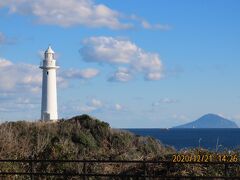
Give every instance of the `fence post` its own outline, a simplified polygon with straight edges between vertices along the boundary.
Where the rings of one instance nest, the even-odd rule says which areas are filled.
[[[86,180],[87,180],[86,173],[87,175],[86,163],[84,159],[83,164],[83,172],[84,174],[83,179]]]
[[[143,162],[144,164],[144,179],[147,180],[149,179],[146,177],[148,175],[147,171],[146,160],[145,157]]]
[[[30,158],[30,164],[29,162],[30,168],[30,173],[31,175],[30,176],[31,180],[34,180],[34,174],[33,176],[34,171],[33,166],[33,159],[31,155]]]
[[[229,170],[228,172],[229,169],[228,164],[225,163],[224,166],[225,164],[225,176],[228,177],[229,175]]]
[[[164,176],[169,176],[170,164],[170,162],[166,162],[165,166],[166,164],[166,166],[167,172],[166,170],[166,175]],[[167,180],[167,178],[163,178],[166,180]]]

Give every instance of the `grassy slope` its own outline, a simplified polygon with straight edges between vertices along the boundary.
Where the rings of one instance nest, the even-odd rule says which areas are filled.
[[[0,158],[27,158],[31,156],[40,159],[81,159],[85,158],[94,159],[138,159],[149,158],[169,152],[172,152],[173,150],[164,146],[152,138],[148,137],[138,137],[128,132],[111,129],[108,124],[97,119],[92,118],[87,115],[83,115],[74,117],[68,120],[62,120],[55,123],[47,122],[27,122],[23,121],[15,122],[8,122],[0,125]]]
[[[174,149],[164,146],[158,141],[150,137],[144,137],[136,136],[128,132],[111,129],[108,124],[97,119],[95,119],[87,115],[80,116],[77,116],[67,120],[62,120],[55,123],[47,122],[27,122],[23,121],[13,122],[7,122],[0,125],[0,159],[22,159],[32,157],[39,159],[101,159],[124,160],[160,159],[164,160],[170,158],[172,153],[176,153]],[[211,167],[207,165],[186,165],[177,164],[169,168],[172,175],[222,175],[218,168],[225,168],[219,166]],[[135,165],[131,166],[107,165],[103,166],[95,165],[88,165],[88,171],[93,172],[110,173],[119,172],[126,173],[133,172],[137,173],[142,171],[142,168]],[[56,165],[47,164],[43,165],[39,164],[35,166],[35,171],[48,172],[61,172],[65,171],[76,172],[82,172],[82,165],[64,164],[54,164]],[[17,164],[6,163],[4,164],[0,164],[0,169],[3,171],[26,171],[29,167]],[[165,174],[167,169],[168,168],[161,165],[151,166],[153,165],[148,165],[150,173]],[[188,150],[184,153],[197,154],[210,152],[195,150]],[[239,168],[236,172],[240,173]]]

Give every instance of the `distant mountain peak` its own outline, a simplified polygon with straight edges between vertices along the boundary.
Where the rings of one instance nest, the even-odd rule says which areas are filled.
[[[211,113],[207,113],[209,114],[206,114],[199,118],[220,118],[227,119],[223,117],[223,116]]]
[[[210,113],[204,115],[201,117],[223,117],[221,116],[216,114]]]
[[[222,116],[210,113],[205,115],[204,115],[198,119],[189,123],[184,124],[179,126],[173,127],[176,128],[238,128],[237,124],[234,122],[223,117]]]

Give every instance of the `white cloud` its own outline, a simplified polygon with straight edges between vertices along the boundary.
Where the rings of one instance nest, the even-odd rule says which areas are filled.
[[[172,103],[177,103],[178,101],[176,99],[164,98],[159,101],[163,103],[169,103],[167,104]]]
[[[99,100],[94,98],[90,101],[89,106],[96,107],[97,108],[102,107],[102,102]]]
[[[135,44],[128,40],[115,38],[111,37],[99,36],[101,37],[92,37],[88,38],[83,41],[83,47],[79,50],[82,56],[84,61],[89,62],[94,62],[102,64],[112,64],[117,66],[121,65],[125,65],[130,69],[136,72],[139,72],[144,74],[146,80],[160,80],[163,76],[163,67],[162,63],[158,54],[156,53],[147,52],[140,48]],[[126,77],[126,72],[121,71],[121,75]],[[113,77],[120,71],[118,70]]]
[[[142,21],[142,26],[147,29],[151,29],[152,26],[146,21]]]
[[[167,31],[172,29],[172,27],[168,24],[161,24],[159,23],[153,24],[149,22],[143,18],[138,16],[134,14],[130,16],[130,19],[134,20],[139,22],[141,26],[145,29],[154,30],[158,30]]]
[[[61,88],[67,88],[69,84],[68,83],[68,82],[62,75],[57,73],[57,86]]]
[[[88,79],[95,77],[99,74],[99,70],[92,68],[89,68],[85,69],[81,69],[83,70],[77,69],[70,69],[63,72],[63,76],[67,78],[73,78]]]
[[[115,110],[119,111],[123,109],[123,107],[119,104],[115,104]]]
[[[24,92],[39,93],[41,90],[42,77],[42,73],[38,66],[30,64],[20,63],[16,64],[8,60],[1,58],[0,59],[0,92]],[[65,87],[67,86],[67,82],[63,76],[59,75],[57,77],[57,82],[60,87]]]
[[[79,50],[82,55],[85,61],[114,64],[128,64],[132,62],[135,55],[138,50],[138,47],[130,41],[118,39],[111,37],[99,36],[101,37],[92,37],[88,38],[83,41],[83,47]]]
[[[70,105],[68,109],[68,112],[70,107],[70,111],[71,111],[76,114],[77,113],[81,112],[82,113],[105,113],[112,113],[116,112],[125,111],[125,110],[124,106],[118,103],[112,103],[105,101],[103,101],[97,98],[91,98],[84,102],[77,100],[76,100],[66,103]]]
[[[0,68],[6,67],[12,65],[12,62],[8,60],[1,58],[0,59]]]
[[[151,72],[147,74],[145,78],[147,80],[158,80],[163,78],[163,74],[160,72]]]
[[[19,91],[12,93],[0,93],[0,100],[1,98],[0,105],[0,111],[5,112],[23,112],[27,109],[36,110],[40,108],[40,102],[41,102],[40,98],[40,94],[34,94],[34,95],[28,92],[24,92]]]
[[[40,101],[37,101],[35,97],[28,97],[30,96],[26,97],[22,96],[23,97],[18,97],[14,99],[15,103],[16,104],[34,106],[36,104],[40,104]]]
[[[10,61],[0,57],[0,92],[24,92],[39,93],[41,90],[42,76],[42,72],[39,68],[38,66],[30,64],[20,63],[14,63]],[[94,77],[98,75],[99,71],[97,69],[89,68],[85,68],[87,69],[79,70],[73,69],[63,70],[63,72],[60,71],[57,75],[57,82],[58,86],[62,88],[66,88],[68,86],[68,82],[65,78],[74,78],[89,79]]]
[[[22,91],[35,92],[37,87],[38,88],[39,88],[41,81],[41,74],[37,66],[32,65],[28,64],[15,64],[8,60],[4,59],[0,59],[0,91],[8,92],[13,91]]]
[[[80,105],[77,109],[85,113],[89,113],[100,109],[103,108],[103,104],[102,101],[98,100],[99,99],[92,98],[90,101],[83,105]]]
[[[77,25],[81,25],[91,27],[106,27],[112,29],[127,29],[131,28],[138,23],[145,29],[156,30],[161,30],[165,31],[171,29],[171,26],[167,24],[158,24],[160,23],[152,24],[146,20],[136,15],[126,15],[118,11],[114,10],[103,4],[98,4],[93,0],[4,0],[0,2],[0,8],[5,7],[9,9],[10,14],[16,13],[24,15],[30,15],[36,18],[38,23],[46,24],[55,25],[66,27]],[[126,23],[121,20],[129,21]]]
[[[94,111],[95,110],[97,109],[95,107],[87,106],[81,106],[78,108],[81,112],[85,113],[89,113]]]
[[[162,104],[173,104],[179,102],[175,99],[167,98],[164,98],[160,99],[160,100],[153,103],[152,102],[152,106],[158,106]]]
[[[126,82],[132,79],[132,76],[130,71],[129,70],[129,69],[123,67],[119,67],[114,73],[108,80],[111,81]]]
[[[161,30],[166,31],[171,29],[171,26],[167,24],[151,24],[147,21],[146,20],[142,20],[141,23],[142,27],[146,29],[157,30]]]
[[[39,0],[35,1],[31,0],[6,0],[0,3],[0,7],[5,7],[9,8],[10,13],[17,13],[25,15],[32,15],[36,17],[39,23],[55,25],[66,27],[76,25],[83,25],[91,27],[107,27],[113,29],[124,29],[129,28],[133,25],[126,23],[120,22],[121,14],[116,11],[111,9],[105,5],[101,4],[97,4],[90,0],[46,0]]]

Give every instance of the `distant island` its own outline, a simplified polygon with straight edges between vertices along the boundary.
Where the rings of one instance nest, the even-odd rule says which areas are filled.
[[[234,122],[232,121],[215,114],[207,114],[192,122],[191,122],[178,126],[172,128],[238,128],[238,125]]]

